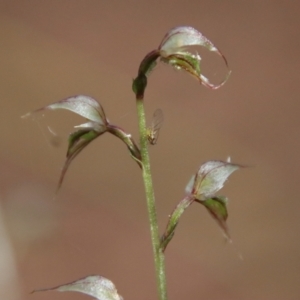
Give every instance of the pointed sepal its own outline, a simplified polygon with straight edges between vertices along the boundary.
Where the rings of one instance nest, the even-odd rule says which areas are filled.
[[[95,130],[91,129],[81,129],[77,131],[70,134],[69,139],[69,143],[68,147],[66,160],[62,169],[59,180],[57,188],[56,193],[58,192],[63,182],[66,173],[71,163],[80,152],[89,144],[99,136],[103,134],[106,131],[102,132],[99,132]]]
[[[197,200],[197,202],[201,204],[206,207],[206,208],[210,214],[216,221],[222,230],[225,236],[230,242],[231,240],[226,222],[228,216],[227,205],[228,199],[225,197],[220,196],[216,196],[216,197],[211,198],[204,200],[206,201],[201,201]]]

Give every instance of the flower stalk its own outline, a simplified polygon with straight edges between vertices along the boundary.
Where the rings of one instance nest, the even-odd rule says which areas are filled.
[[[142,159],[142,172],[145,190],[150,228],[151,238],[154,257],[155,266],[157,283],[159,295],[159,300],[167,300],[166,276],[165,269],[165,264],[164,255],[163,251],[160,246],[160,238],[157,219],[157,215],[155,203],[155,198],[152,178],[150,166],[150,160],[148,148],[148,143],[146,122],[144,105],[142,93],[138,97],[137,93],[136,101],[138,120],[140,139],[140,151]]]

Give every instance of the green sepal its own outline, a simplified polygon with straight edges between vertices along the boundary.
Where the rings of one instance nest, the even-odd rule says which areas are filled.
[[[67,157],[71,156],[72,155],[77,151],[80,149],[81,150],[90,142],[94,139],[100,134],[96,131],[91,129],[82,129],[77,131],[70,134],[68,140],[68,144]]]
[[[69,137],[69,143],[67,153],[67,157],[63,167],[61,173],[56,192],[57,193],[61,186],[65,175],[68,168],[71,163],[76,156],[91,142],[100,135],[102,135],[105,131],[100,132],[92,129],[82,129],[77,131],[70,134]]]
[[[225,236],[230,240],[229,232],[227,226],[226,221],[228,217],[227,204],[228,201],[226,197],[221,196],[217,196],[205,200],[203,201],[195,200],[199,203],[205,206],[208,211],[211,215],[217,222],[221,228],[224,232]]]

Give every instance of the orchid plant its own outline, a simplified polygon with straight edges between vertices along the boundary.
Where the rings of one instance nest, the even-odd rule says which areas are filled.
[[[97,100],[85,95],[76,95],[41,108],[24,116],[46,110],[66,109],[85,118],[88,122],[75,126],[76,131],[70,134],[66,159],[59,179],[57,192],[61,186],[70,164],[79,153],[94,140],[105,133],[109,133],[120,139],[126,146],[132,158],[141,170],[144,183],[148,212],[159,299],[166,300],[167,296],[165,265],[165,250],[173,237],[180,218],[187,208],[196,203],[203,205],[217,222],[227,239],[231,241],[226,223],[227,215],[227,198],[216,194],[223,186],[228,177],[241,166],[230,162],[230,158],[226,161],[208,161],[201,165],[186,187],[186,195],[177,205],[169,217],[165,231],[160,235],[158,225],[148,148],[149,144],[155,145],[163,120],[163,112],[159,109],[155,111],[151,127],[146,127],[146,115],[144,107],[144,96],[149,75],[159,61],[165,63],[176,69],[185,71],[194,77],[205,87],[214,90],[219,88],[225,84],[230,74],[226,58],[214,44],[198,31],[192,27],[184,26],[171,29],[163,38],[158,48],[148,53],[140,64],[137,76],[133,81],[132,88],[135,95],[138,118],[139,134],[139,146],[134,140],[131,135],[118,126],[111,124],[107,118],[103,108]],[[78,291],[89,295],[99,300],[118,300],[123,299],[118,293],[113,283],[109,280],[101,276],[89,276],[73,282],[52,288],[36,290],[33,292],[50,290],[63,291]],[[194,49],[200,46],[216,53],[223,59],[228,71],[227,75],[221,83],[213,84],[202,74],[201,65],[201,57]]]

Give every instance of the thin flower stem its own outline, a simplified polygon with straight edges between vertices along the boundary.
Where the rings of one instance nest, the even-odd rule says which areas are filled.
[[[137,97],[136,101],[138,117],[140,138],[140,148],[142,160],[143,169],[143,178],[145,189],[150,227],[152,246],[153,247],[157,284],[158,284],[159,298],[161,300],[167,300],[166,276],[165,269],[165,265],[164,254],[160,246],[160,239],[158,227],[157,216],[155,204],[155,199],[152,178],[150,167],[150,160],[149,156],[148,147],[147,131],[145,114],[144,105],[142,97]]]

